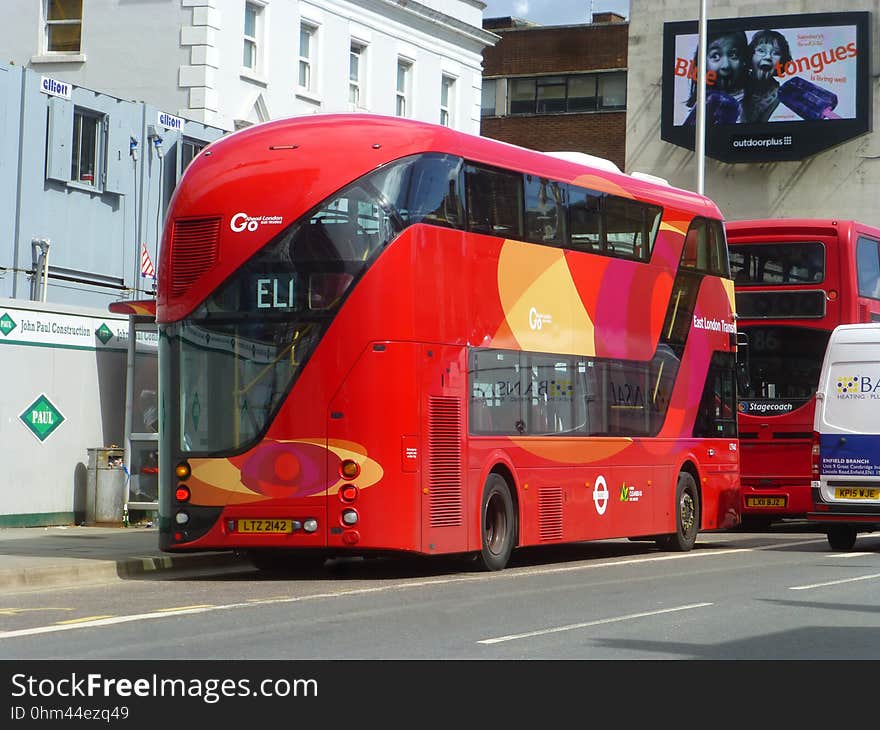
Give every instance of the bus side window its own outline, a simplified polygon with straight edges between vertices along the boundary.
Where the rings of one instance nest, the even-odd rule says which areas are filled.
[[[499,171],[468,164],[465,168],[468,229],[473,232],[497,236],[516,238],[522,238],[522,175]]]
[[[590,190],[571,185],[568,189],[570,242],[571,248],[575,250],[598,253],[602,251],[604,244],[604,229],[602,215],[602,205],[603,195]]]

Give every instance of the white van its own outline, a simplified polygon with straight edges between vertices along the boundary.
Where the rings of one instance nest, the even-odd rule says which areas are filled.
[[[807,518],[824,524],[830,548],[837,550],[849,550],[854,546],[858,532],[868,532],[880,529],[880,321],[866,324],[840,325],[833,330],[824,357],[816,398],[812,455],[812,494],[813,508]]]

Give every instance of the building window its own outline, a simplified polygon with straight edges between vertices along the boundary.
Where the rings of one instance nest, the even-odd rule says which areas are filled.
[[[101,125],[101,117],[84,109],[75,108],[74,112],[72,145],[71,180],[87,185],[95,186],[99,160],[99,145]]]
[[[441,82],[440,119],[440,124],[446,126],[453,126],[453,121],[452,117],[453,111],[455,78],[443,75]]]
[[[396,105],[395,112],[397,116],[404,117],[408,116],[409,112],[409,103],[412,63],[403,59],[398,59],[397,68],[396,95]]]
[[[181,142],[181,157],[180,172],[182,173],[188,166],[199,152],[207,146],[205,142],[184,138]]]
[[[560,76],[548,76],[509,79],[509,114],[551,114],[569,112],[581,112],[623,110],[626,105],[626,72],[604,72],[600,73]],[[483,101],[484,108],[487,102],[484,94]],[[482,116],[490,116],[484,111]]]
[[[557,113],[566,111],[566,81],[565,77],[542,77],[536,80],[536,108],[538,114]]]
[[[352,42],[350,48],[349,81],[349,101],[354,107],[364,106],[363,95],[363,85],[362,78],[364,53],[365,49],[362,45]]]
[[[625,109],[626,103],[626,77],[625,73],[609,73],[597,75],[598,89],[598,105],[600,109]]]
[[[47,52],[66,53],[81,53],[82,5],[82,0],[45,0],[46,25],[45,30],[45,48]]]
[[[483,79],[481,93],[481,116],[496,116],[496,95],[498,79]]]
[[[298,83],[299,87],[310,91],[314,91],[314,68],[315,62],[317,27],[305,23],[301,23],[300,28],[300,41],[299,60]]]
[[[259,41],[260,26],[263,7],[257,4],[248,2],[245,5],[243,51],[243,67],[255,73],[259,68],[259,54],[260,50]]]

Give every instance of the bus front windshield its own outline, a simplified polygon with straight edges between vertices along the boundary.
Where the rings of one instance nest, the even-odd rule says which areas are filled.
[[[740,399],[758,399],[796,401],[807,402],[816,392],[823,357],[830,333],[824,330],[790,327],[760,326],[741,327],[748,337],[748,386],[738,394]]]
[[[184,452],[214,453],[246,448],[265,430],[348,294],[381,252],[406,226],[422,222],[453,227],[461,224],[459,188],[462,161],[456,157],[433,154],[405,158],[382,167],[342,189],[291,226],[239,268],[184,321],[160,326],[160,370],[177,412],[178,447]]]

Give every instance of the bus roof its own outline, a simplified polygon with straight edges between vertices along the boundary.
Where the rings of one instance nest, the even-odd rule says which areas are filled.
[[[321,113],[264,122],[239,130],[217,140],[207,147],[214,153],[229,152],[245,155],[249,149],[264,156],[269,149],[280,148],[291,136],[319,128],[331,131],[335,136],[347,129],[355,130],[360,139],[372,138],[373,149],[386,151],[375,155],[378,165],[409,154],[434,151],[458,155],[472,161],[590,187],[601,191],[670,204],[694,214],[722,218],[721,213],[714,201],[695,192],[671,186],[661,178],[649,175],[630,175],[620,171],[609,161],[584,154],[573,155],[569,152],[542,152],[486,137],[455,130],[439,125],[400,117],[361,113],[351,114]]]
[[[800,236],[806,235],[819,236],[836,236],[853,229],[873,231],[876,235],[880,235],[880,228],[853,220],[844,220],[828,218],[769,218],[765,219],[731,220],[725,221],[725,227],[729,242],[736,243],[735,238],[743,238],[751,236],[764,236],[768,234]]]

